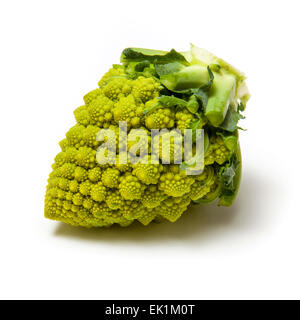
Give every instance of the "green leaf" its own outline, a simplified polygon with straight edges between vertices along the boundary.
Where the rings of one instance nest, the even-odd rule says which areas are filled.
[[[159,102],[165,107],[173,107],[177,106],[182,107],[187,107],[188,103],[188,102],[182,99],[176,97],[172,95],[173,96],[167,96],[163,95],[163,96],[158,97]]]
[[[207,68],[209,76],[209,81],[201,87],[195,92],[195,95],[200,102],[204,110],[207,105],[209,94],[209,92],[213,83],[214,77],[214,76],[209,66]]]
[[[205,92],[209,92],[213,83],[214,77],[214,76],[209,66],[207,68],[209,76],[209,81],[204,85],[200,88],[201,90]]]
[[[162,106],[158,101],[156,104],[155,102],[152,106],[151,104],[151,107],[145,108],[143,112],[145,115],[157,109],[162,107]]]
[[[192,114],[196,114],[199,108],[199,104],[195,95],[192,95],[187,103],[186,107]]]
[[[236,111],[232,108],[234,107],[230,107],[227,113],[224,121],[220,126],[221,129],[231,132],[233,132],[238,129],[238,127],[237,125],[239,121],[240,120],[246,118],[242,115],[241,115],[239,111]]]
[[[195,93],[194,95],[196,96],[201,105],[203,109],[204,110],[207,105],[208,99],[208,92],[203,91],[202,89],[198,89]]]
[[[181,69],[185,67],[182,63],[176,62],[172,62],[174,63],[159,64],[155,64],[154,67],[156,71],[156,72],[159,76],[159,77],[163,76],[167,74],[176,73],[180,71]]]
[[[242,111],[241,112],[245,111],[246,107],[246,105],[242,102],[240,102],[238,106],[238,111]]]
[[[173,49],[172,50],[168,52],[148,49],[134,48],[126,48],[122,53],[121,58],[121,62],[140,62],[146,60],[154,64],[162,64],[174,62],[180,62],[184,64],[188,65],[188,63],[184,56]]]
[[[160,80],[163,85],[171,91],[177,93],[190,95],[195,94],[198,92],[200,96],[202,91],[208,94],[214,79],[214,76],[210,69],[200,65],[195,65],[185,66],[181,64],[175,63],[177,64],[171,64],[168,66],[156,66],[156,71],[161,74],[160,76]]]
[[[143,72],[145,68],[150,67],[150,62],[147,60],[143,61],[142,61],[136,64],[135,67],[135,71],[138,72]]]
[[[224,168],[224,171],[222,172],[222,176],[224,183],[225,186],[227,191],[233,192],[234,190],[234,178],[236,174],[236,170],[239,163],[233,163],[228,167]]]
[[[209,78],[208,82],[203,85],[199,88],[194,88],[183,90],[170,90],[177,93],[184,94],[190,96],[195,96],[200,104],[204,110],[208,102],[209,92],[212,86],[214,78],[214,76],[209,66],[207,68]]]
[[[199,106],[199,105],[195,96],[190,97],[189,101],[186,101],[182,99],[178,98],[174,96],[169,96],[163,95],[157,98],[157,99],[161,107],[171,108],[174,107],[183,108],[187,108],[191,113],[196,114],[198,110]],[[154,110],[159,106],[155,105],[154,105],[149,108],[144,110],[144,114],[146,114]]]
[[[157,98],[158,102],[158,103],[153,105],[149,108],[144,109],[144,114],[147,114],[160,107],[169,108],[176,107],[183,108],[187,108],[190,112],[194,114],[197,113],[198,107],[199,109],[199,105],[196,99],[194,98],[190,98],[189,102],[174,96],[169,96],[163,95]]]
[[[220,169],[219,174],[221,180],[223,185],[220,200],[218,205],[223,206],[231,206],[233,203],[237,195],[239,189],[241,178],[242,164],[241,153],[239,144],[229,163]]]
[[[187,107],[188,103],[188,102],[182,99],[178,98],[174,96],[169,96],[163,95],[157,98],[158,102],[155,104],[154,104],[149,108],[144,109],[144,114],[148,114],[148,113],[153,111],[158,108],[164,107],[167,108],[171,108],[176,106],[183,107]]]

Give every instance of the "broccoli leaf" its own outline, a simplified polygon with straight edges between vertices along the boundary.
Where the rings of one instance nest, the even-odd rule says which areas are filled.
[[[197,98],[201,103],[203,110],[207,105],[209,92],[213,83],[214,77],[214,75],[213,74],[208,65],[208,67],[207,68],[209,76],[209,81],[201,87],[195,92],[195,95]]]
[[[144,114],[146,114],[160,107],[170,108],[174,107],[183,108],[187,108],[191,113],[196,114],[198,110],[199,106],[199,105],[195,96],[191,96],[188,102],[182,99],[178,98],[174,96],[169,96],[163,95],[157,98],[157,99],[159,103],[153,105],[149,108],[144,109]]]
[[[144,109],[143,113],[146,115],[147,114],[157,109],[162,107],[160,103],[156,102],[158,103],[155,103],[149,107]]]
[[[198,89],[203,87],[204,91],[206,85],[211,86],[211,76],[214,77],[211,71],[207,75],[207,68],[201,65],[187,65],[187,66],[182,63],[176,62],[170,63],[165,65],[159,64],[155,66],[156,71],[160,77],[161,83],[170,90],[174,92],[182,93],[191,89]]]
[[[159,64],[155,64],[155,68],[156,72],[159,76],[160,77],[164,75],[172,73],[176,73],[180,71],[181,69],[185,67],[182,63],[176,62],[171,62],[173,63]]]
[[[196,93],[195,91],[195,96],[196,96],[199,102],[200,102],[203,109],[204,110],[207,104],[208,100],[208,93],[200,89],[198,89]]]
[[[187,103],[186,107],[192,114],[196,114],[199,108],[199,104],[195,95],[192,95]]]
[[[242,102],[240,102],[238,106],[238,111],[242,111],[241,112],[245,111],[246,107],[246,105]]]
[[[145,61],[142,61],[136,64],[135,67],[135,71],[138,72],[143,72],[146,67],[150,67],[150,62],[147,60],[143,60]]]
[[[174,96],[162,96],[158,97],[158,99],[161,104],[166,107],[173,107],[177,106],[182,107],[187,107],[188,103],[188,102],[182,99],[178,98]]]
[[[206,107],[208,100],[209,92],[212,86],[214,78],[214,76],[209,66],[207,68],[209,78],[208,82],[203,85],[199,88],[194,88],[182,90],[170,90],[176,93],[183,94],[189,96],[195,96],[200,103],[203,109]],[[161,71],[157,72],[159,75],[159,72],[167,72],[168,68],[166,64],[165,66],[166,68]],[[174,69],[175,71],[175,65],[174,67],[173,65]],[[177,66],[179,68],[178,63]],[[164,75],[166,74],[168,73],[164,73]]]
[[[229,167],[224,168],[224,169],[222,173],[222,177],[227,191],[233,192],[235,188],[234,187],[234,178],[236,174],[236,170],[238,165],[239,165],[239,162],[232,162]]]
[[[160,107],[168,108],[177,107],[187,108],[189,106],[189,102],[186,101],[182,99],[178,98],[174,96],[169,96],[163,95],[157,98],[158,102],[157,103],[152,105],[151,107],[144,109],[144,114],[149,114],[147,113],[151,112]]]
[[[225,118],[224,122],[220,125],[220,128],[230,132],[233,132],[238,129],[238,127],[237,125],[239,120],[246,118],[244,116],[240,114],[239,110],[237,111],[234,110],[232,106],[228,111]]]
[[[146,49],[132,48],[128,48],[124,50],[123,50],[121,58],[122,63],[123,62],[138,62],[142,61],[147,60],[154,64],[164,64],[172,62],[180,62],[187,65],[188,63],[184,56],[173,49],[169,52],[153,50]]]
[[[221,206],[231,206],[233,203],[238,191],[241,179],[241,165],[242,167],[240,147],[238,146],[229,163],[220,169],[219,176],[221,180],[223,185],[220,199],[219,204]]]
[[[207,68],[209,76],[209,81],[204,85],[200,88],[203,91],[208,93],[213,83],[214,77],[214,76],[209,66]]]

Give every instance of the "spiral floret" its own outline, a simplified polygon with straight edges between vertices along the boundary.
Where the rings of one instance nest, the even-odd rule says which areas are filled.
[[[136,177],[131,174],[127,173],[122,177],[120,179],[120,183],[119,187],[120,193],[125,200],[136,200],[141,199],[143,192],[145,189],[145,185],[140,182],[137,177]]]

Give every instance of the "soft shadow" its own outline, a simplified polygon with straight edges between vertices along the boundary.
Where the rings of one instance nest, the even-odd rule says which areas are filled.
[[[261,212],[260,208],[262,202],[259,201],[260,193],[265,186],[265,180],[263,186],[259,177],[253,177],[249,175],[244,175],[240,191],[237,199],[235,203],[232,207],[219,207],[215,204],[208,205],[194,206],[175,223],[170,223],[166,222],[160,223],[153,223],[146,227],[136,223],[127,228],[123,228],[116,226],[109,228],[98,228],[93,229],[77,228],[61,223],[58,226],[55,231],[56,236],[79,239],[80,240],[116,243],[132,242],[136,244],[155,243],[161,243],[165,241],[180,241],[201,240],[215,236],[218,233],[239,232],[258,226]]]

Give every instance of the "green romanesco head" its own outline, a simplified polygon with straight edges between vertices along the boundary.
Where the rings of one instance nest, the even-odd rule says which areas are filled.
[[[239,101],[246,102],[245,96],[234,96],[232,89],[244,85],[244,79],[238,71],[228,68],[228,64],[214,56],[204,55],[193,47],[189,54],[181,54],[175,51],[168,52],[128,48],[122,53],[121,64],[116,64],[106,72],[99,82],[97,88],[83,96],[84,104],[75,109],[74,113],[76,124],[68,130],[64,139],[59,143],[61,150],[56,156],[49,176],[45,199],[45,216],[50,219],[61,221],[75,226],[92,227],[108,227],[114,224],[126,227],[136,221],[146,226],[154,220],[167,220],[174,223],[194,202],[208,203],[220,197],[224,205],[231,204],[237,192],[240,172],[239,163],[237,124],[231,121],[238,118]],[[184,157],[183,139],[175,144],[175,138],[171,131],[182,133],[188,128],[206,130],[208,137],[205,142],[204,171],[195,175],[187,175],[181,164],[177,164],[176,159]],[[135,151],[142,161],[135,163],[124,163],[124,155],[120,154],[126,143],[128,150],[135,150],[134,129],[144,129],[149,151]],[[106,137],[103,141],[98,139],[99,129],[109,129],[113,132],[117,145],[115,158],[108,151],[114,149],[113,141]],[[156,142],[152,145],[151,129],[167,129]],[[127,140],[121,141],[120,121],[127,122]],[[170,148],[170,163],[164,156],[164,147]],[[97,152],[104,143],[108,149],[102,156]],[[212,59],[214,67],[212,77],[209,63],[203,57]],[[109,155],[110,161],[104,164],[100,163],[103,157]],[[151,147],[156,155],[151,158]],[[216,120],[225,122],[215,125]],[[162,145],[163,137],[167,144]],[[132,157],[130,153],[126,158]]]

